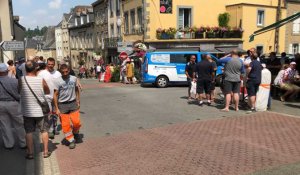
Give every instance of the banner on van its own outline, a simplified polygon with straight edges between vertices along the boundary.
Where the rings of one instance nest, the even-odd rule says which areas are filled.
[[[170,63],[170,54],[155,54],[151,55],[151,61],[155,63]]]

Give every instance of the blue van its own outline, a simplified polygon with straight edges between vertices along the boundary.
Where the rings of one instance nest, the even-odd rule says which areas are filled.
[[[161,88],[167,87],[170,83],[183,84],[187,84],[187,78],[185,72],[185,67],[192,54],[196,56],[196,62],[201,62],[201,54],[210,54],[213,60],[217,62],[218,58],[217,58],[209,53],[205,52],[200,52],[199,48],[184,48],[182,49],[159,49],[152,51],[148,51],[145,56],[142,66],[142,70],[141,85],[148,84],[153,84]],[[222,65],[219,65],[217,71],[217,75],[222,74]]]

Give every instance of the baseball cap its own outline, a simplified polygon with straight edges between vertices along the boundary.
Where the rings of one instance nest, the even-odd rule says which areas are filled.
[[[8,70],[8,68],[6,64],[4,63],[0,63],[0,72],[7,72]]]
[[[295,63],[294,61],[289,64],[291,65],[296,65],[296,61]]]

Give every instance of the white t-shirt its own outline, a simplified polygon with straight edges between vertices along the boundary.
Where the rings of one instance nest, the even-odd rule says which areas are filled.
[[[248,65],[252,62],[251,57],[247,57],[246,59],[245,57],[244,64],[244,65]],[[260,61],[260,58],[258,56],[257,61],[261,62]]]
[[[44,96],[48,99],[46,100],[52,101],[54,93],[54,86],[53,82],[54,84],[53,80],[54,82],[52,75],[48,72],[50,71],[45,70],[41,70],[38,74],[37,76],[43,78],[46,82],[49,88],[50,92],[50,94]]]
[[[53,71],[49,73],[51,74],[53,78],[60,78],[62,76],[60,72],[56,70]]]

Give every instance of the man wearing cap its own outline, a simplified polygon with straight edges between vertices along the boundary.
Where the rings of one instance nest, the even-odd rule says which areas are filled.
[[[12,128],[14,128],[16,132],[15,132],[17,136],[19,143],[18,143],[21,148],[26,148],[25,136],[25,132],[23,124],[23,120],[18,101],[20,100],[20,98],[17,87],[18,87],[18,83],[17,79],[8,77],[8,69],[5,63],[0,63],[0,129],[2,133],[2,137],[4,142],[4,145],[6,149],[11,149],[14,147],[15,141],[15,137],[13,134]]]
[[[294,84],[293,84],[296,79],[299,79],[299,73],[296,69],[296,62],[291,62],[289,68],[286,69],[284,73],[283,77],[279,83],[281,89],[282,89],[286,90],[285,94],[280,97],[281,101],[283,101],[284,102],[286,100],[287,96],[294,97],[300,92],[300,87]]]

